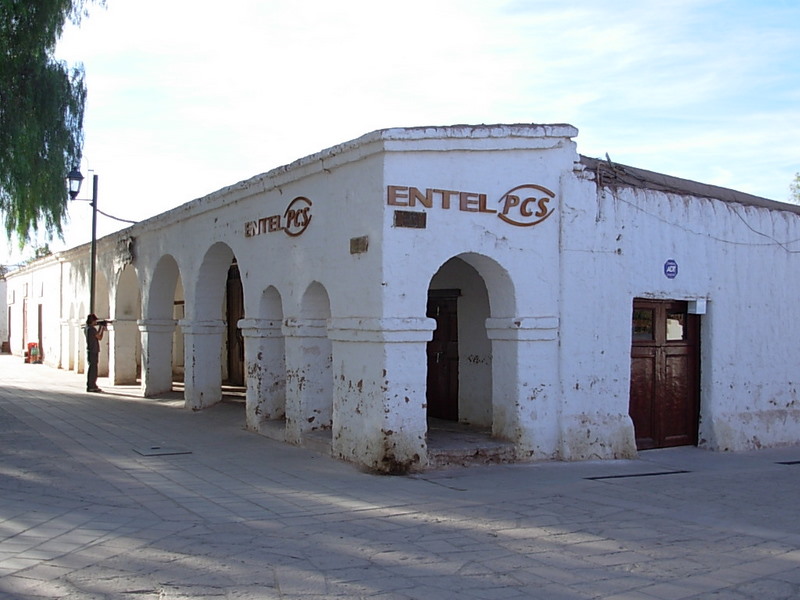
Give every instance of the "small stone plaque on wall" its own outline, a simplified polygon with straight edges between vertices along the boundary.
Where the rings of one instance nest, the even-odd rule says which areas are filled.
[[[407,211],[396,210],[394,213],[394,226],[399,227],[425,229],[426,227],[426,220],[427,212]]]
[[[353,254],[365,253],[368,249],[369,240],[368,236],[360,236],[362,237],[350,238],[350,253]]]

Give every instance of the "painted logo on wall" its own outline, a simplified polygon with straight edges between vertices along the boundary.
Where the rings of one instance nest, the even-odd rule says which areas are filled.
[[[671,279],[675,279],[678,274],[678,263],[673,259],[668,259],[664,265],[664,273],[667,278]]]
[[[387,186],[387,205],[404,207],[437,208],[447,210],[453,209],[466,212],[493,214],[509,225],[521,227],[529,227],[539,224],[549,217],[555,210],[554,206],[550,206],[550,202],[556,198],[555,192],[536,184],[524,184],[512,188],[493,203],[489,203],[487,194],[434,188],[419,188],[411,186]]]
[[[546,219],[554,212],[554,208],[548,206],[549,201],[555,198],[555,193],[542,186],[531,184],[525,184],[514,188],[502,196],[500,202],[503,206],[503,211],[497,215],[503,221],[512,225],[525,227],[537,225]]]
[[[283,231],[289,237],[297,237],[304,233],[312,220],[311,208],[314,204],[307,198],[300,195],[291,201],[282,215],[278,214],[252,221],[245,222],[244,233],[246,237],[253,237],[258,235]]]

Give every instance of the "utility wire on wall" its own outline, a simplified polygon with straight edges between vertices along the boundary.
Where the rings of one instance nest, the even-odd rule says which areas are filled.
[[[97,208],[97,212],[109,218],[122,222],[132,224],[136,224],[138,221],[129,220],[120,218],[109,214]]]

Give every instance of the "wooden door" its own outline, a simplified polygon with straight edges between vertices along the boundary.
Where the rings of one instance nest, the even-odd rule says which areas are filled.
[[[243,290],[238,266],[234,263],[229,270],[227,282],[227,334],[228,356],[228,384],[235,386],[244,386],[244,345],[242,333],[238,326],[238,321],[244,317]]]
[[[427,378],[427,396],[428,416],[447,420],[458,421],[458,329],[457,302],[460,290],[430,290],[426,316],[436,320],[437,326],[432,339],[427,346],[428,373]]]
[[[637,448],[641,450],[646,449],[697,444],[699,416],[699,316],[688,314],[686,301],[659,301],[636,299],[633,305],[630,404],[629,413],[634,424]]]

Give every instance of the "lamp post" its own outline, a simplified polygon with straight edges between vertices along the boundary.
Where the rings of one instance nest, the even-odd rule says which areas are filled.
[[[98,178],[98,174],[93,174],[93,190],[91,203],[92,209],[92,227],[91,248],[90,271],[90,304],[89,313],[93,315],[95,307],[95,290],[96,268],[96,234],[97,212]],[[67,176],[69,195],[72,200],[76,199],[80,190],[81,184],[84,178],[76,165]]]

